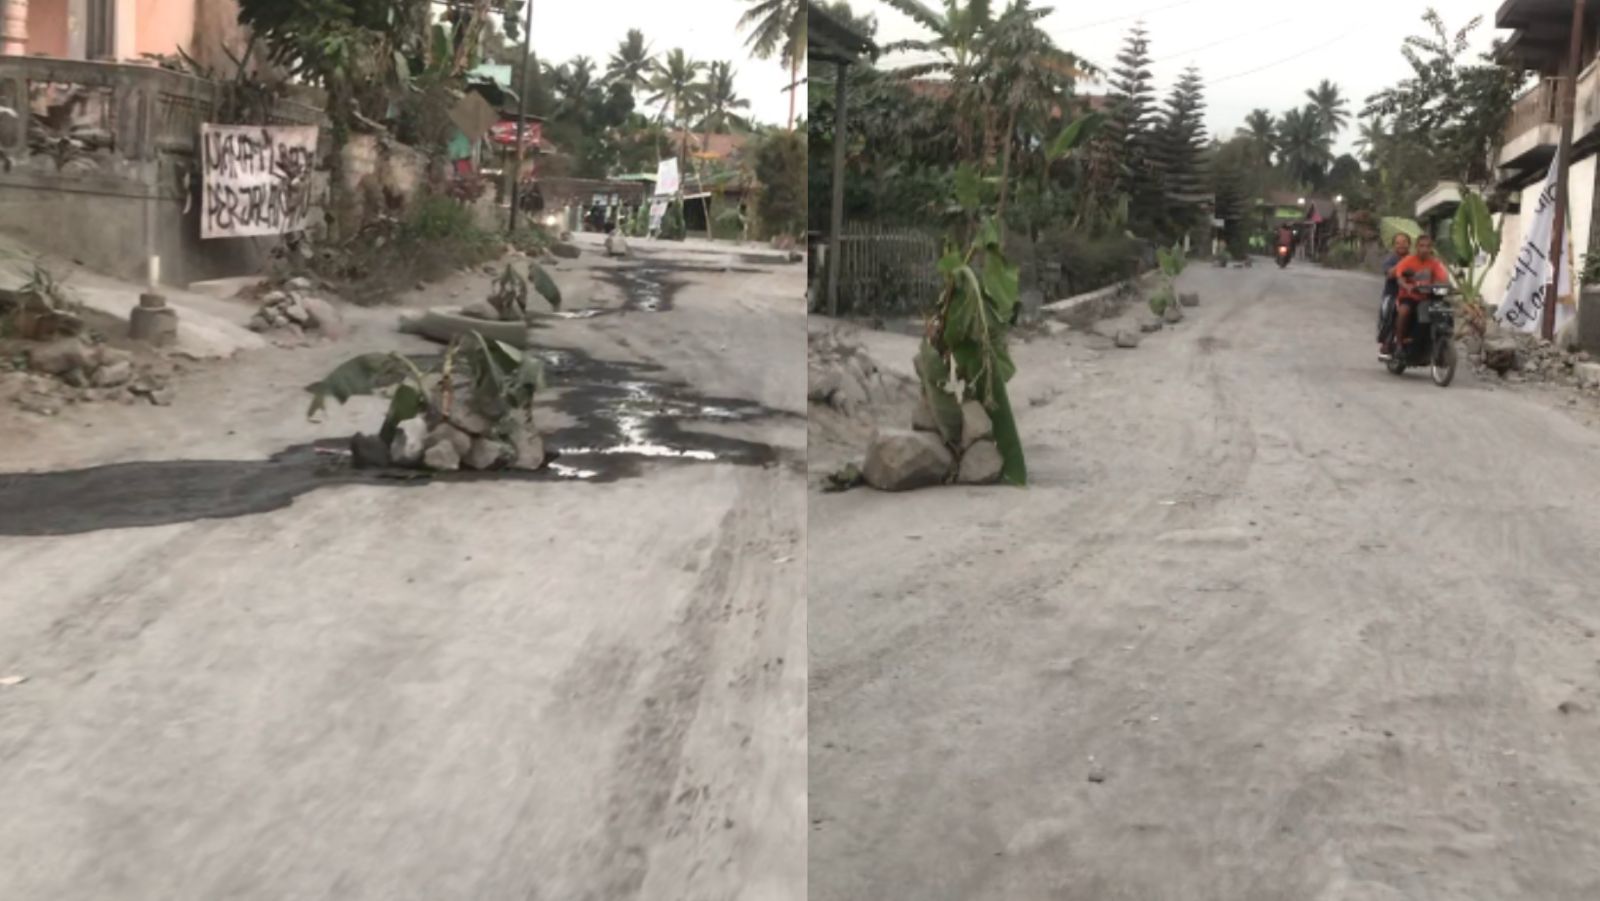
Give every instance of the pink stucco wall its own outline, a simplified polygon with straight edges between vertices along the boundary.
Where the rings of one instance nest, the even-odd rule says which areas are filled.
[[[174,54],[179,47],[192,54],[194,40],[196,3],[205,0],[121,0],[121,2],[134,2],[136,6],[136,26],[134,46],[134,59],[144,54]]]
[[[69,51],[68,0],[31,0],[28,9],[28,54],[61,57],[67,56]]]

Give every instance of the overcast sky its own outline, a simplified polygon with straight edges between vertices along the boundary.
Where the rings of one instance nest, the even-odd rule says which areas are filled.
[[[738,94],[751,102],[750,114],[763,123],[782,125],[788,116],[788,69],[776,59],[760,61],[751,57],[737,22],[749,4],[743,0],[695,0],[691,3],[671,3],[660,0],[533,0],[533,51],[544,61],[555,65],[577,55],[589,55],[602,70],[630,27],[642,30],[654,53],[661,55],[680,46],[691,58],[702,61],[725,60],[734,64]],[[798,112],[803,115],[804,108],[802,92]]]
[[[1399,48],[1405,36],[1423,32],[1421,17],[1430,4],[1438,10],[1453,33],[1475,16],[1482,15],[1485,22],[1474,33],[1474,48],[1487,51],[1493,36],[1494,0],[1339,0],[1320,4],[1255,2],[1239,0],[1128,0],[1122,3],[1076,3],[1035,0],[1035,6],[1055,10],[1042,24],[1057,43],[1105,69],[1111,69],[1128,28],[1142,17],[1149,33],[1156,87],[1162,98],[1187,64],[1197,65],[1207,85],[1207,126],[1213,134],[1229,137],[1253,108],[1264,107],[1278,114],[1304,102],[1304,92],[1325,77],[1340,85],[1358,115],[1363,98],[1410,74]],[[880,0],[852,0],[852,10],[872,13],[878,20],[877,42],[926,37],[928,32]],[[890,67],[919,59],[908,54],[880,59],[880,65]],[[1338,141],[1340,150],[1348,150],[1355,137],[1354,122]],[[943,0],[923,0],[928,5],[941,8]],[[1104,84],[1084,90],[1104,91]]]

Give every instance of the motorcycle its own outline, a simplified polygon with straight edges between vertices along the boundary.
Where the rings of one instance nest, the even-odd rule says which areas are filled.
[[[1291,248],[1286,244],[1279,244],[1276,249],[1276,262],[1281,270],[1287,267],[1291,258]]]
[[[1442,388],[1450,385],[1456,372],[1457,356],[1454,339],[1454,309],[1450,301],[1453,290],[1447,285],[1430,285],[1417,288],[1424,298],[1415,305],[1415,312],[1408,328],[1411,340],[1408,344],[1398,345],[1393,353],[1385,362],[1389,372],[1397,376],[1403,375],[1407,368],[1428,366],[1434,384]],[[1393,313],[1391,308],[1389,330],[1394,330]]]

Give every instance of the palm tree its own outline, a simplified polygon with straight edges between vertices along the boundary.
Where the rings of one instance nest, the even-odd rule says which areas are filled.
[[[1359,127],[1359,135],[1354,143],[1362,161],[1370,165],[1376,161],[1384,145],[1385,135],[1385,125],[1381,117],[1375,117],[1370,121],[1361,123]]]
[[[1278,122],[1268,110],[1259,108],[1252,111],[1247,117],[1245,127],[1242,131],[1252,144],[1256,155],[1255,161],[1262,166],[1270,166],[1274,152],[1278,149],[1277,144]]]
[[[591,95],[595,87],[594,79],[595,63],[588,56],[579,55],[552,71],[552,85],[560,101],[559,109],[574,119],[582,121],[590,103]]]
[[[1332,158],[1332,139],[1325,129],[1319,110],[1315,106],[1309,105],[1302,109],[1289,111],[1283,115],[1279,129],[1279,149],[1280,159],[1292,177],[1302,184],[1314,187],[1321,181]]]
[[[680,155],[686,155],[687,143],[687,121],[697,108],[703,94],[699,76],[705,64],[690,59],[681,48],[672,49],[658,66],[648,85],[652,93],[646,102],[661,105],[656,122],[669,121],[678,126],[680,133]]]
[[[606,74],[607,81],[624,84],[634,92],[646,87],[655,61],[640,29],[629,29],[624,40],[619,43],[617,51],[611,55]]]
[[[1330,139],[1336,137],[1345,127],[1349,120],[1349,107],[1347,99],[1343,97],[1340,88],[1329,80],[1323,79],[1316,88],[1305,92],[1317,121]]]
[[[749,121],[736,111],[750,109],[750,102],[736,94],[735,73],[729,61],[711,62],[701,91],[702,97],[701,107],[703,114],[698,129],[707,133],[727,133],[735,128],[748,129]]]
[[[747,43],[755,57],[766,60],[777,56],[789,67],[791,79],[789,87],[790,105],[787,128],[792,130],[794,125],[796,92],[799,81],[799,71],[806,61],[807,13],[803,0],[748,0],[750,5],[739,21],[739,27],[751,29]]]

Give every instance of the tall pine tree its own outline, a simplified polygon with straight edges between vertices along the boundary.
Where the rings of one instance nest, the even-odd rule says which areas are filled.
[[[1163,190],[1161,225],[1168,238],[1179,238],[1200,223],[1203,204],[1213,196],[1205,168],[1205,151],[1207,144],[1204,120],[1204,88],[1199,72],[1191,66],[1182,75],[1166,102],[1155,137],[1154,156]]]
[[[1139,22],[1130,30],[1111,75],[1105,122],[1096,139],[1091,157],[1091,180],[1098,203],[1107,207],[1115,205],[1119,197],[1129,198],[1130,218],[1135,223],[1149,224],[1157,210],[1160,194],[1153,189],[1151,166],[1151,130],[1156,112],[1152,81],[1149,37],[1143,25]]]

